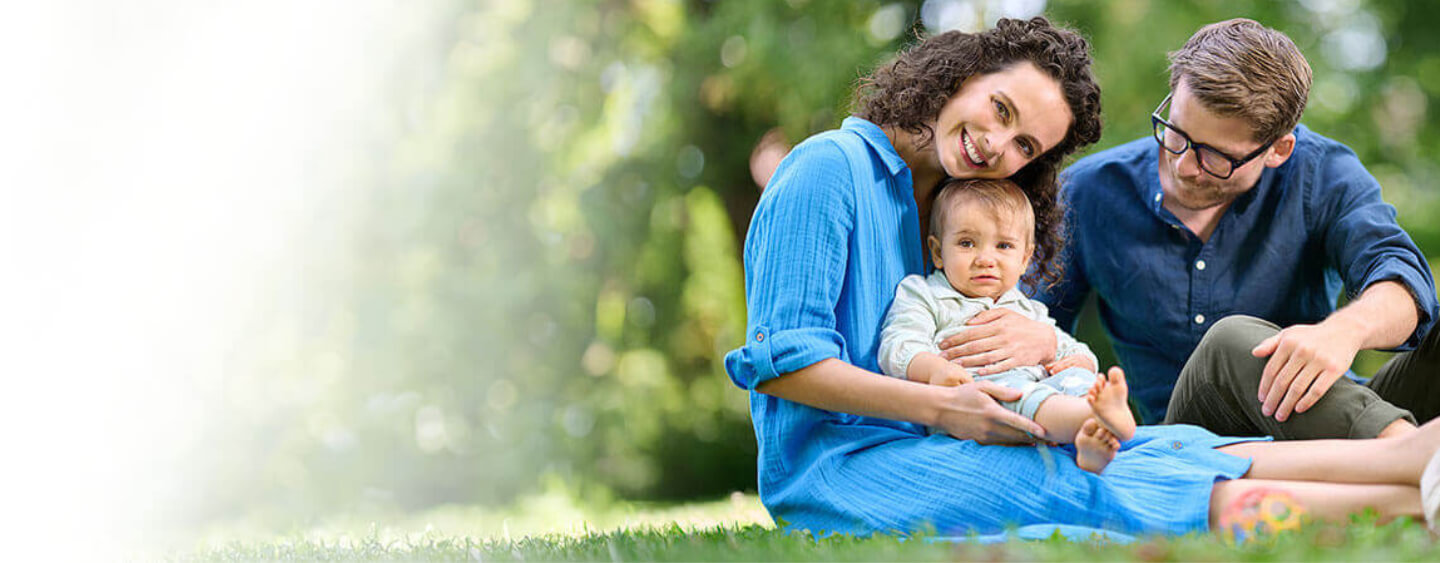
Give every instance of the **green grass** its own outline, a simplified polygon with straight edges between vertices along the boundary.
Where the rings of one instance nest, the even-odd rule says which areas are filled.
[[[473,507],[445,507],[413,515],[395,515],[382,523],[353,516],[335,518],[301,529],[268,534],[255,525],[233,525],[210,530],[195,550],[170,553],[167,557],[190,560],[410,560],[641,561],[783,560],[892,561],[995,560],[1082,561],[1105,560],[1291,561],[1300,560],[1440,560],[1440,548],[1419,523],[1402,520],[1378,526],[1373,516],[1359,516],[1348,526],[1310,525],[1301,530],[1236,547],[1209,535],[1147,538],[1130,545],[1073,543],[1058,539],[988,545],[942,543],[885,536],[862,538],[835,536],[819,540],[803,534],[784,534],[775,528],[754,496],[736,495],[721,501],[665,506],[612,503],[588,510],[555,495],[535,496],[506,511]]]

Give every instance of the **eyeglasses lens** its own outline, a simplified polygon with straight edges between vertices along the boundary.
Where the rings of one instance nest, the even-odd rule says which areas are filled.
[[[1156,121],[1154,125],[1154,137],[1165,149],[1174,154],[1180,155],[1191,149],[1191,145],[1184,135],[1160,122]],[[1214,175],[1222,178],[1227,177],[1231,174],[1233,166],[1229,159],[1208,147],[1201,147],[1197,151],[1200,167]]]
[[[1201,167],[1215,176],[1223,178],[1229,176],[1232,171],[1232,164],[1228,159],[1207,147],[1197,151],[1199,155]]]

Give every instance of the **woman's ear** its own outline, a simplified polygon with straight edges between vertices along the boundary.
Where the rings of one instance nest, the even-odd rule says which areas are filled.
[[[932,262],[937,269],[943,268],[943,262],[941,256],[941,248],[939,239],[932,235],[927,236],[927,243],[931,253]]]

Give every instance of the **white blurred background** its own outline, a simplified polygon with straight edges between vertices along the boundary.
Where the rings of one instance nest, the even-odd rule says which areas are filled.
[[[387,91],[384,81],[434,22],[410,3],[387,0],[252,1],[231,3],[146,0],[130,2],[35,2],[0,6],[0,288],[0,371],[3,375],[3,505],[16,539],[40,552],[108,552],[138,540],[174,496],[187,494],[181,456],[202,438],[198,432],[224,381],[227,347],[250,311],[267,304],[273,288],[306,275],[295,251],[299,227],[345,210],[325,208],[346,185],[344,176],[368,141],[390,136],[376,113]]]

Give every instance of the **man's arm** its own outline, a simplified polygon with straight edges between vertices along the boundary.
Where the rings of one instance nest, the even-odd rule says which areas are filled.
[[[1334,313],[1320,324],[1335,324],[1342,328],[1361,335],[1359,349],[1384,349],[1396,347],[1404,343],[1416,328],[1419,320],[1417,302],[1406,286],[1398,282],[1388,280],[1372,284],[1354,301]]]
[[[1355,353],[1361,349],[1414,346],[1434,321],[1437,311],[1434,282],[1423,254],[1397,222],[1395,208],[1383,201],[1380,185],[1351,151],[1333,148],[1323,155],[1319,177],[1309,188],[1316,191],[1307,201],[1308,227],[1323,237],[1327,262],[1339,272],[1346,287],[1364,290],[1347,305],[1318,324],[1291,326],[1255,348],[1256,357],[1270,357],[1263,372],[1259,394],[1263,412],[1283,422],[1294,412],[1304,412],[1324,395],[1352,363]]]
[[[1261,342],[1252,352],[1257,357],[1270,357],[1263,371],[1258,399],[1263,403],[1262,412],[1283,422],[1294,412],[1304,412],[1314,405],[1349,368],[1358,350],[1391,348],[1404,343],[1416,328],[1419,318],[1416,301],[1404,284],[1393,281],[1382,281],[1369,286],[1358,298],[1316,325],[1294,325]]]

